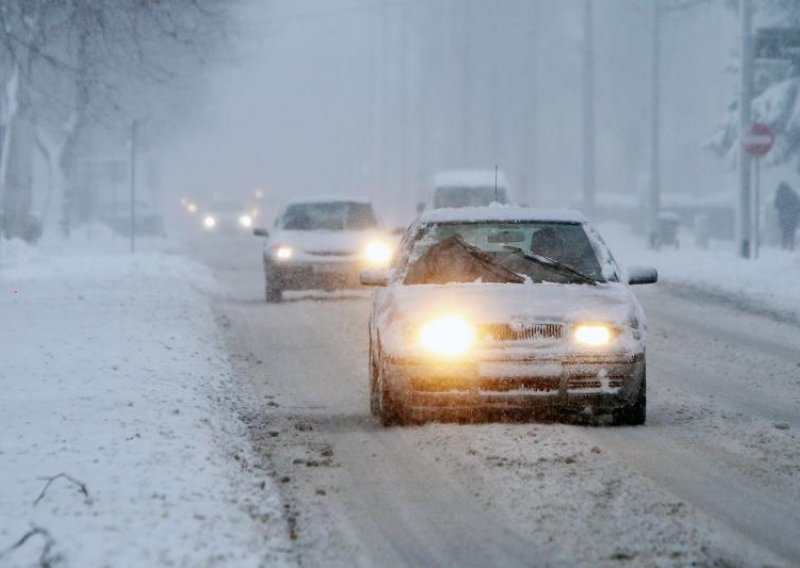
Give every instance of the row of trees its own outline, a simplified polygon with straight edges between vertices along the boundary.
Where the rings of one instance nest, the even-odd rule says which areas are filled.
[[[770,165],[793,164],[796,170],[800,170],[800,60],[783,60],[779,61],[758,61],[755,71],[754,97],[752,104],[752,121],[769,124],[776,136],[775,146],[766,159]],[[754,3],[756,26],[800,28],[800,0],[761,0]],[[738,93],[729,105],[727,118],[711,139],[709,144],[720,154],[734,161],[739,152],[739,102]],[[738,8],[739,1],[728,0],[732,8]]]
[[[195,76],[216,45],[225,37],[230,20],[230,0],[0,0],[0,197],[0,225],[6,238],[36,239],[42,227],[32,212],[34,159],[38,151],[48,165],[52,180],[50,191],[62,195],[61,224],[65,232],[87,216],[88,197],[79,177],[79,162],[99,128],[112,128],[141,116],[154,116],[164,109],[171,88],[183,80]]]

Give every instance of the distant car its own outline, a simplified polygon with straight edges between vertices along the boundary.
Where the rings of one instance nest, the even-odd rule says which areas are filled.
[[[219,200],[211,202],[204,210],[200,218],[203,230],[207,233],[214,234],[223,234],[250,233],[255,223],[258,211],[243,202],[234,200]]]
[[[644,267],[624,271],[617,263],[598,234],[575,211],[551,212],[512,206],[436,210],[423,213],[407,230],[389,269],[363,271],[361,283],[378,287],[374,295],[370,326],[370,409],[385,425],[495,413],[560,419],[568,415],[590,423],[642,424],[646,417],[646,318],[629,285],[657,282],[657,271]]]
[[[363,268],[388,266],[393,253],[393,239],[385,232],[369,202],[356,200],[319,198],[290,203],[279,216],[271,233],[263,229],[255,229],[255,235],[267,237],[264,244],[263,261],[265,280],[265,296],[267,302],[280,302],[285,290],[333,289],[359,287],[359,273]]]
[[[426,205],[426,209],[472,207],[487,206],[493,203],[506,204],[511,204],[508,194],[508,183],[505,175],[502,171],[488,170],[454,170],[441,172],[434,177],[430,203]]]

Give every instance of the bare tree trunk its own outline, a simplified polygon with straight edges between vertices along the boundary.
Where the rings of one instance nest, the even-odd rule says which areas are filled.
[[[84,136],[85,127],[87,122],[87,114],[90,98],[90,89],[87,66],[88,62],[87,55],[88,39],[85,32],[80,34],[77,57],[77,66],[75,111],[68,121],[63,149],[59,162],[61,170],[61,177],[64,181],[64,192],[62,206],[61,228],[65,237],[69,237],[74,221],[88,221],[88,211],[90,207],[88,201],[91,197],[88,193],[87,188],[81,183],[79,168],[79,156]]]
[[[3,188],[2,213],[5,237],[10,238],[23,238],[30,241],[31,222],[33,157],[35,149],[35,116],[31,107],[23,73],[16,72],[13,80],[17,83],[10,85],[9,100],[11,110],[5,129],[3,144],[2,163],[0,169]]]

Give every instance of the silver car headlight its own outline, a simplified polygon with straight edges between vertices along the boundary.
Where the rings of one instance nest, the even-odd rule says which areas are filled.
[[[285,245],[281,245],[274,248],[272,252],[274,258],[280,261],[286,261],[291,259],[294,255],[294,250],[292,247]]]
[[[614,327],[603,323],[588,323],[575,326],[573,330],[573,338],[580,345],[588,347],[601,347],[611,344],[618,334],[618,330]]]
[[[434,319],[425,323],[419,328],[418,339],[420,346],[425,350],[438,355],[449,357],[456,357],[466,354],[475,343],[477,334],[474,326],[460,315],[455,314]]]

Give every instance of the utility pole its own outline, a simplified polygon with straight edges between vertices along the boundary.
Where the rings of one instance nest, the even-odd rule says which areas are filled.
[[[539,22],[540,15],[539,0],[535,0],[531,3],[532,19],[532,25],[531,29],[533,49],[529,71],[532,83],[528,99],[530,103],[529,111],[530,115],[530,124],[522,132],[526,132],[525,141],[528,150],[524,162],[528,164],[528,174],[525,179],[527,187],[525,187],[526,193],[525,198],[531,206],[536,202],[539,177],[539,128],[540,124],[539,115],[539,90],[540,48],[541,44],[540,35],[542,28]]]
[[[471,0],[462,0],[462,28],[461,75],[461,154],[462,166],[469,167],[471,158],[471,125],[470,121],[471,101],[471,33],[470,29],[471,11]]]
[[[739,243],[739,255],[743,258],[751,258],[752,229],[751,162],[749,154],[745,152],[741,143],[750,126],[751,120],[751,105],[753,94],[753,65],[752,32],[753,6],[751,0],[742,0],[740,9],[741,14],[741,92],[739,110],[739,173],[740,181],[739,204],[737,218],[737,235]]]
[[[133,119],[131,123],[130,169],[130,252],[135,253],[136,217],[136,207],[135,203],[136,191],[136,167],[137,145],[137,137],[138,123],[137,119]]]
[[[583,164],[583,204],[584,214],[591,219],[595,210],[595,133],[594,68],[593,0],[584,0],[583,31]]]
[[[652,249],[659,249],[659,237],[658,222],[660,207],[660,80],[661,54],[661,0],[653,0],[651,18],[651,101],[650,110],[651,114],[650,141],[650,172],[648,190],[646,216],[646,230],[648,247]]]

